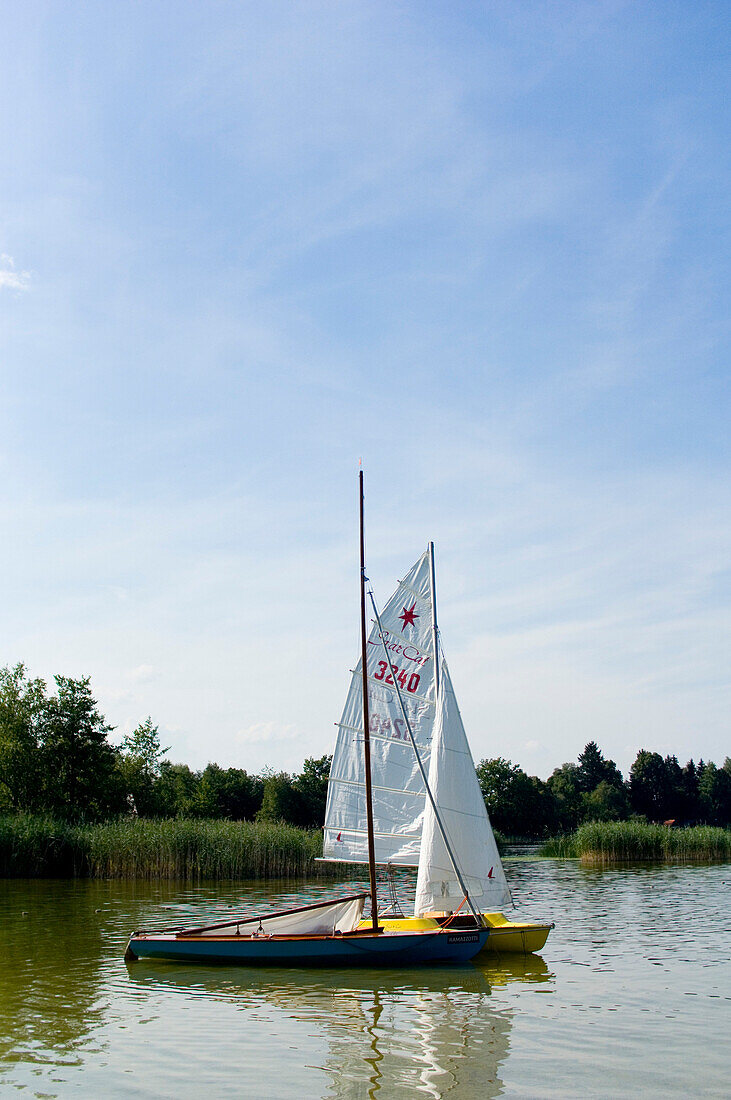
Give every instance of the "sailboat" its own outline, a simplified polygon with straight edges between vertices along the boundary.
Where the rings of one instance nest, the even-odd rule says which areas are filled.
[[[376,862],[384,866],[418,868],[414,914],[410,917],[395,915],[383,920],[384,927],[396,930],[443,927],[486,928],[490,931],[485,950],[527,953],[543,948],[552,925],[544,922],[510,921],[501,910],[513,902],[483,799],[448,668],[441,646],[437,623],[434,548],[432,543],[408,572],[380,615],[370,592],[374,618],[368,641],[366,661],[371,702],[370,713],[371,764]],[[356,667],[340,723],[330,775],[324,831],[323,859],[364,862],[368,840],[363,814],[365,781],[356,725],[362,698],[361,666]]]
[[[367,658],[363,473],[359,474],[360,510],[360,581],[361,661],[360,712],[348,712],[359,742],[360,774],[363,780],[363,798],[359,800],[365,811],[364,851],[369,867],[370,891],[273,913],[248,915],[195,927],[138,930],[130,936],[124,959],[131,963],[142,958],[253,965],[380,966],[394,967],[468,961],[486,945],[489,930],[478,924],[462,928],[452,927],[450,922],[403,928],[379,924],[371,764],[369,663]],[[370,896],[371,910],[369,922],[360,922],[366,897]],[[416,691],[420,677],[415,672],[412,685]]]

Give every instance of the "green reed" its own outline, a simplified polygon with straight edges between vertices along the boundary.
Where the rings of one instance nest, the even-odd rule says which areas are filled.
[[[324,878],[343,873],[344,865],[315,862],[323,849],[320,830],[306,830],[275,821],[258,823],[189,819],[121,819],[100,824],[65,824],[48,817],[25,815],[0,817],[0,875],[8,877],[61,876],[163,879],[269,879],[306,876]]]
[[[677,828],[631,821],[627,822],[592,822],[582,825],[572,834],[547,841],[540,850],[542,855],[564,857],[580,857],[583,862],[662,861],[719,861],[731,860],[731,830],[709,826],[698,826]]]
[[[576,841],[576,833],[566,835],[562,835],[550,838],[544,842],[540,848],[539,853],[541,856],[561,858],[578,858],[579,854]]]

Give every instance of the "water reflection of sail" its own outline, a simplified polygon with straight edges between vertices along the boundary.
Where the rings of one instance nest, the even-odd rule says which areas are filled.
[[[425,970],[385,971],[298,971],[295,978],[291,971],[230,968],[166,967],[140,962],[129,968],[129,979],[136,984],[149,983],[185,994],[202,995],[240,1004],[243,1009],[264,1003],[309,1026],[314,1024],[327,1041],[327,1050],[320,1067],[329,1079],[322,1095],[334,1100],[374,1097],[411,1097],[415,1091],[426,1096],[473,1095],[488,1098],[503,1092],[500,1069],[508,1054],[513,1012],[510,1008],[493,1006],[490,997],[491,982],[544,981],[550,976],[542,959],[535,957],[509,962],[508,967],[472,965]]]

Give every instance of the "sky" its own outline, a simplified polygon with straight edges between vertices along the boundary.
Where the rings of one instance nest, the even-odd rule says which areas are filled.
[[[731,481],[729,477],[728,240],[728,3],[719,2],[448,2],[50,2],[1,0],[0,55],[0,665],[23,662],[32,676],[88,676],[117,742],[150,714],[176,762],[299,771],[305,757],[329,753],[358,648],[357,470],[365,470],[368,572],[380,604],[434,539],[442,638],[475,760],[502,755],[543,778],[593,739],[626,773],[639,748],[720,762],[731,752]]]

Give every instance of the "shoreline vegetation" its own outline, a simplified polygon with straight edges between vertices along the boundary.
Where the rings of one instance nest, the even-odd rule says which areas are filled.
[[[0,877],[49,877],[171,879],[194,881],[206,879],[241,879],[330,878],[342,874],[347,865],[315,861],[322,851],[321,831],[304,829],[282,823],[194,819],[122,819],[101,823],[71,824],[52,817],[25,814],[0,816]]]
[[[169,760],[157,726],[149,716],[116,745],[110,741],[113,728],[100,711],[88,677],[54,676],[55,691],[41,679],[30,678],[21,663],[0,668],[0,877],[57,876],[200,880],[205,879],[333,878],[343,873],[344,864],[319,862],[332,756],[305,759],[301,772],[294,775],[267,767],[258,774],[210,762],[200,771]],[[545,856],[581,858],[586,864],[635,860],[729,860],[731,851],[731,756],[720,765],[702,759],[682,766],[676,757],[640,749],[627,778],[592,740],[574,762],[563,763],[544,781],[502,757],[480,760],[475,771],[499,848],[510,838],[534,839]]]
[[[570,834],[549,839],[540,846],[539,853],[543,857],[577,858],[586,864],[598,864],[646,861],[663,862],[667,861],[690,862],[731,861],[731,829],[704,825],[698,826],[674,827],[630,821],[626,822],[588,822]]]
[[[304,829],[282,823],[191,819],[120,819],[102,823],[73,824],[45,815],[0,815],[0,877],[58,877],[196,881],[207,880],[264,880],[306,878],[330,879],[351,872],[363,873],[361,866],[316,861],[321,852],[321,831]],[[549,858],[578,858],[585,864],[680,861],[687,862],[731,861],[731,829],[707,826],[676,828],[632,822],[591,823],[583,825],[573,833],[543,842],[538,855]],[[505,841],[498,836],[501,851]]]

